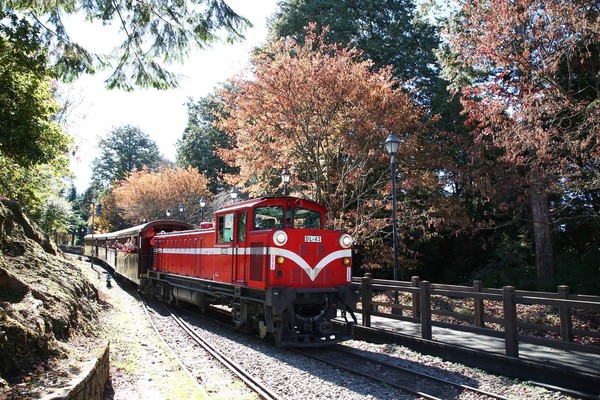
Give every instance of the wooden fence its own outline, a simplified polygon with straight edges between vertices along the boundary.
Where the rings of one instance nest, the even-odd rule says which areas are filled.
[[[600,297],[569,294],[569,286],[558,286],[556,293],[517,290],[511,286],[506,286],[501,289],[483,288],[480,281],[474,281],[472,286],[433,284],[413,276],[410,282],[375,279],[368,273],[362,278],[353,278],[354,284],[360,286],[362,301],[360,308],[363,326],[370,327],[372,316],[408,321],[421,324],[421,338],[431,340],[433,326],[469,332],[504,339],[506,356],[519,357],[518,342],[527,343],[567,350],[572,350],[600,354],[600,333],[598,325],[600,318]]]

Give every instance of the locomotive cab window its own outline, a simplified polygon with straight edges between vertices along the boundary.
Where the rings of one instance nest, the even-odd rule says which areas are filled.
[[[322,218],[321,213],[317,211],[304,208],[296,207],[294,215],[294,228],[308,228],[317,229],[322,227]]]
[[[282,229],[283,225],[283,221],[284,213],[283,207],[279,206],[267,206],[263,207],[258,207],[254,209],[253,216],[253,230],[262,230],[276,228]]]
[[[218,231],[218,242],[225,243],[230,243],[233,239],[233,229],[234,213],[229,214],[221,215],[217,217]]]

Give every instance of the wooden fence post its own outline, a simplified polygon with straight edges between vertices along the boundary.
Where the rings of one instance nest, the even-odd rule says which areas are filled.
[[[422,338],[427,340],[431,340],[432,336],[431,313],[431,301],[429,289],[430,289],[430,281],[422,281],[420,285],[420,310],[421,328],[421,332]]]
[[[502,290],[504,317],[505,343],[505,356],[518,358],[519,354],[517,336],[517,319],[516,304],[514,299],[515,293],[515,288],[512,286],[504,286]]]
[[[371,322],[370,317],[371,317],[372,299],[372,282],[371,273],[365,273],[361,280],[361,286],[362,308],[362,326],[369,327],[371,326]]]
[[[474,298],[474,322],[476,327],[484,327],[484,304],[483,299]],[[481,280],[473,280],[473,292],[481,292],[482,284]]]
[[[415,318],[420,318],[420,295],[416,293],[412,293],[412,317]],[[418,288],[420,285],[420,280],[419,276],[412,276],[411,279],[411,286],[414,287]]]
[[[571,308],[567,306],[561,304],[559,306],[560,328],[561,340],[563,341],[572,342],[572,321]],[[570,289],[568,285],[560,285],[557,289],[559,299],[569,299]]]

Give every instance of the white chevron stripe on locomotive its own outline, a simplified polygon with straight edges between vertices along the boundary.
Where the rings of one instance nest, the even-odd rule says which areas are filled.
[[[297,254],[288,250],[280,248],[271,248],[271,254],[277,256],[282,256],[291,260],[297,264],[307,273],[311,280],[314,281],[324,267],[328,264],[335,260],[347,257],[351,257],[351,250],[348,249],[335,251],[324,258],[316,265],[314,269],[302,258]]]
[[[246,254],[261,255],[282,256],[289,259],[299,265],[307,274],[313,282],[324,267],[333,261],[346,257],[351,257],[351,250],[349,249],[335,251],[324,258],[313,268],[300,256],[292,251],[281,248],[272,247],[270,253],[266,247],[259,247],[247,248],[241,247],[239,248],[226,247],[222,248],[157,248],[156,253],[173,254],[187,254],[192,255],[196,254],[209,255],[233,255],[235,250],[241,255]]]

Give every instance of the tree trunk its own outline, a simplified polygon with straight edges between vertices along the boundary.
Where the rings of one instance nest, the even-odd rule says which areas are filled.
[[[531,192],[533,224],[533,228],[535,240],[537,276],[540,287],[547,287],[552,284],[554,276],[554,265],[553,250],[551,240],[550,219],[549,215],[548,200],[547,194],[534,185]]]

